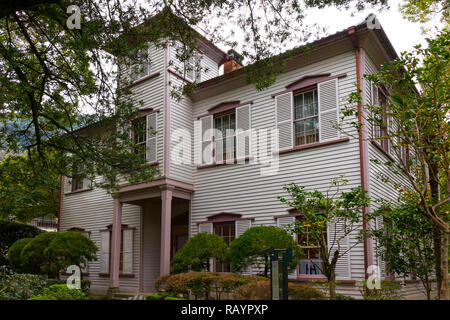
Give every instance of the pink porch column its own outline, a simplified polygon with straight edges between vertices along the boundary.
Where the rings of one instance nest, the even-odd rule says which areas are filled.
[[[110,278],[110,287],[115,288],[119,288],[120,257],[121,239],[121,227],[122,205],[120,199],[116,194],[113,197],[114,206],[112,231],[111,240],[111,255]]]
[[[171,250],[170,246],[171,240],[171,209],[172,195],[173,187],[167,186],[160,187],[161,191],[162,208],[161,217],[161,246],[160,269],[160,275],[165,275],[170,273],[170,254]]]

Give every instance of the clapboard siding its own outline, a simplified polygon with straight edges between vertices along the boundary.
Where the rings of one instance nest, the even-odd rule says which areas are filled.
[[[192,154],[188,153],[188,161],[174,161],[176,157],[180,156],[178,152],[175,155],[175,151],[180,149],[187,150],[190,148],[193,135],[193,126],[192,101],[187,97],[183,96],[180,101],[172,97],[170,103],[171,122],[170,120],[171,140],[170,165],[170,170],[169,177],[181,181],[192,184],[193,182],[193,175]],[[185,83],[174,75],[170,75],[171,90],[176,90]]]
[[[202,72],[200,81],[205,81],[218,76],[219,74],[219,69],[217,63],[209,57],[205,55],[202,55],[201,64]]]
[[[288,196],[282,189],[284,184],[291,182],[306,186],[309,190],[314,189],[325,191],[329,186],[330,179],[344,174],[350,182],[343,190],[360,185],[358,141],[352,138],[347,142],[333,144],[279,155],[279,171],[273,176],[261,176],[260,171],[265,165],[259,164],[239,164],[219,166],[194,170],[194,181],[195,191],[192,202],[191,227],[194,234],[198,231],[197,222],[205,220],[207,216],[224,211],[241,213],[245,217],[251,217],[255,219],[252,225],[275,225],[274,215],[287,214],[287,207],[277,200],[277,196]],[[263,91],[257,92],[253,84],[194,103],[194,119],[203,114],[210,108],[220,102],[236,100],[245,101],[253,101],[251,108],[251,117],[252,129],[270,129],[275,127],[275,102],[271,94],[282,91],[286,85],[306,75],[326,73],[336,74],[347,73],[346,77],[339,80],[339,104],[341,109],[346,103],[349,94],[355,90],[356,72],[354,53],[350,51],[337,56],[279,76],[275,84]],[[352,270],[363,275],[363,261],[362,246],[358,246],[351,255]],[[350,126],[345,126],[346,130],[351,131]]]
[[[113,198],[102,189],[92,189],[94,190],[78,193],[62,195],[62,210],[60,220],[60,231],[64,231],[70,228],[75,227],[83,228],[87,231],[90,231],[90,237],[99,249],[101,245],[101,237],[100,230],[105,229],[108,225],[112,224],[113,218]],[[120,278],[121,284],[124,289],[128,289],[133,291],[138,290],[139,263],[140,259],[139,253],[140,241],[140,207],[129,205],[123,205],[122,216],[122,223],[135,228],[133,243],[134,250],[133,255],[133,270],[134,278]],[[106,290],[109,286],[109,277],[101,277],[98,275],[99,271],[99,260],[89,263],[89,276],[85,277],[93,283],[90,286]]]

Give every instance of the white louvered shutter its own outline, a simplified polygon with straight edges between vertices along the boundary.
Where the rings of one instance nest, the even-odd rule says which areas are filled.
[[[90,272],[89,271],[89,262],[86,262],[86,264],[82,269],[81,267],[81,272],[86,273]],[[89,239],[90,239],[90,232],[80,232],[84,235]]]
[[[128,274],[132,274],[133,272],[133,241],[134,229],[125,229],[121,232],[123,232],[123,273]]]
[[[250,156],[251,144],[251,104],[247,104],[247,105],[236,108],[236,127],[237,131],[236,140],[236,159],[242,159],[246,158]]]
[[[199,225],[199,233],[202,232],[206,232],[212,234],[213,232],[213,224],[211,223],[202,223],[200,224]]]
[[[72,190],[72,178],[68,177],[65,176],[64,179],[64,193],[70,193]]]
[[[286,217],[278,218],[277,221],[277,226],[284,229],[288,232],[290,233],[290,228],[294,227],[295,217],[291,216],[293,217]],[[292,271],[294,272],[289,273],[288,278],[293,279],[297,278],[297,270]],[[294,240],[297,241],[297,234],[293,233],[295,234],[291,234]]]
[[[201,154],[202,164],[212,164],[214,159],[213,154],[213,139],[214,135],[213,130],[214,126],[213,125],[213,116],[209,115],[200,119],[201,127]]]
[[[110,230],[100,231],[101,236],[100,253],[100,257],[99,261],[100,265],[100,273],[109,273],[110,253]]]
[[[278,131],[278,150],[285,150],[293,148],[293,96],[292,92],[287,92],[289,93],[281,94],[275,97],[275,117],[276,127]]]
[[[346,253],[338,259],[335,270],[336,274],[336,279],[339,280],[346,279],[350,279],[351,276],[350,271],[350,252],[345,251],[347,251],[350,245],[349,242],[349,237],[348,235],[340,240],[340,256],[344,251]],[[339,238],[341,238],[344,233],[344,227],[342,222],[335,223],[333,222],[329,224],[327,231],[328,245],[330,254],[330,258],[333,257],[335,250],[337,250],[337,242]]]
[[[150,163],[158,161],[157,160],[157,132],[156,134],[157,126],[157,111],[146,116],[146,161]]]
[[[339,122],[339,118],[338,85],[338,79],[333,79],[318,84],[318,99],[319,119],[320,127],[319,132],[320,138],[320,142],[331,140],[339,138],[340,134],[338,129],[334,125]]]
[[[251,226],[251,220],[236,220],[235,223],[235,237],[237,238],[247,231]],[[250,265],[241,271],[241,274],[248,275],[252,273],[252,266]]]
[[[83,189],[88,189],[92,188],[92,183],[91,179],[87,178],[84,178],[83,181]]]
[[[199,227],[199,233],[201,232],[205,232],[211,234],[213,234],[213,223],[200,223],[198,229]],[[213,269],[214,263],[214,259],[210,259],[209,264],[211,269],[210,271],[214,270]]]
[[[376,241],[376,248],[375,248],[377,256],[377,263],[380,269],[381,275],[384,276],[385,276],[386,270],[385,266],[385,262],[383,259],[383,258],[379,252],[379,247],[378,249],[379,243],[380,242]],[[383,217],[381,216],[377,216],[376,219],[376,229],[379,230],[384,228],[383,219]]]

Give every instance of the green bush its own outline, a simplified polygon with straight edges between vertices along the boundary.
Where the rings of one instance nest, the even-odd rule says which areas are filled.
[[[233,270],[238,272],[251,265],[258,262],[257,259],[262,256],[265,260],[265,276],[267,276],[269,267],[269,259],[270,253],[263,250],[271,247],[274,248],[286,248],[291,247],[293,256],[292,260],[289,264],[289,268],[292,272],[297,266],[299,260],[302,256],[302,251],[299,245],[287,231],[281,228],[273,226],[256,226],[250,228],[237,238],[232,241],[228,255],[229,259],[232,264]]]
[[[60,232],[62,233],[50,232],[43,233],[31,239],[23,239],[19,240],[10,247],[9,258],[11,264],[17,272],[23,272],[35,274],[46,274],[54,278],[60,270],[64,270],[71,265],[76,265],[81,268],[87,265],[88,261],[97,260],[96,253],[98,249],[92,241],[84,235],[78,232],[72,231]]]
[[[12,274],[8,275],[4,275],[0,276],[0,300],[25,300],[30,298],[34,296],[42,294],[47,285],[46,279],[43,276],[30,274]]]
[[[90,290],[91,282],[90,280],[81,280],[81,284],[80,282],[82,292],[86,295],[88,295]],[[67,282],[66,280],[56,279],[48,279],[46,280],[47,284],[47,287],[49,287],[56,284],[67,284]]]
[[[148,300],[185,300],[180,298],[171,296],[169,294],[165,293],[157,294],[154,293],[146,295],[145,299]]]
[[[357,299],[351,296],[345,295],[344,294],[336,293],[336,300],[355,300]]]
[[[13,222],[5,220],[0,219],[0,265],[8,265],[7,255],[9,248],[13,244],[18,240],[24,238],[32,238],[39,234],[43,232],[43,231],[33,226],[28,225],[23,223]]]
[[[26,271],[22,265],[21,253],[23,249],[32,239],[33,238],[24,238],[19,240],[18,240],[13,244],[10,247],[8,253],[8,261],[13,270],[17,273],[24,272]]]
[[[366,281],[363,281],[360,285],[360,291],[362,296],[364,300],[401,300],[401,284],[387,279],[382,279],[380,285],[381,289],[369,289],[367,286]]]
[[[30,299],[33,300],[86,300],[87,296],[79,289],[72,289],[68,288],[66,284],[55,284],[45,289],[42,295],[36,296]]]
[[[194,295],[195,299],[213,299],[220,300],[224,295],[231,294],[233,290],[238,287],[253,281],[261,280],[266,278],[258,276],[247,276],[227,273],[209,272],[190,272],[188,273],[183,273],[163,276],[157,279],[155,286],[158,291],[168,293],[174,296],[181,297],[187,299],[189,296],[189,292]]]
[[[237,300],[270,300],[271,296],[270,289],[270,280],[260,280],[258,281],[254,281],[239,287],[233,292],[233,298]],[[325,300],[326,298],[325,294],[318,290],[308,286],[296,283],[288,282],[288,292],[289,300]]]
[[[50,261],[46,255],[45,250],[57,234],[56,232],[46,232],[38,235],[25,245],[21,252],[21,265],[25,272],[33,274],[48,274],[50,270]]]
[[[197,271],[210,270],[210,260],[213,258],[221,262],[225,262],[226,254],[228,247],[223,238],[216,234],[210,234],[205,232],[201,232],[188,239],[184,247],[177,251],[171,261],[170,266],[170,272],[175,273],[186,272],[190,270]]]

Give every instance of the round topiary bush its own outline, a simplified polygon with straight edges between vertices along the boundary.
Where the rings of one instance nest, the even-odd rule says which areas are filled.
[[[22,264],[21,253],[23,249],[32,239],[33,238],[25,238],[18,240],[13,244],[10,247],[8,253],[8,261],[11,267],[14,271],[14,272],[19,273],[26,272]]]
[[[36,236],[29,242],[25,245],[21,253],[22,266],[27,273],[38,274],[48,274],[50,267],[50,261],[44,252],[54,238],[58,234],[55,232],[46,232]]]

